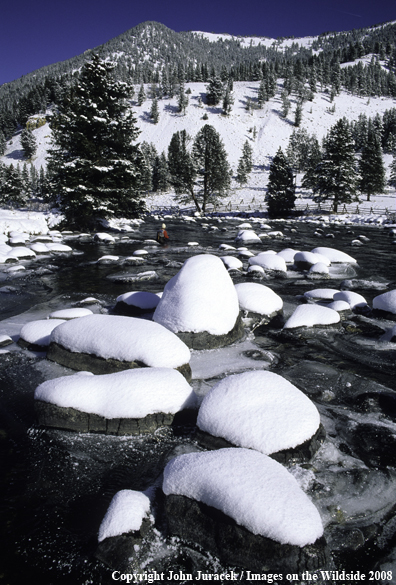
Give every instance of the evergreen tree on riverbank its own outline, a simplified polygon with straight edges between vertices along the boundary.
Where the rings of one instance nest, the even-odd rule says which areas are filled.
[[[268,209],[268,214],[270,218],[282,218],[288,216],[294,207],[296,198],[295,193],[295,189],[293,177],[293,173],[281,148],[279,148],[270,166],[269,179],[266,198]]]
[[[133,114],[128,110],[125,98],[128,96],[127,84],[114,81],[111,65],[94,56],[92,60],[84,66],[78,82],[67,95],[56,113],[52,117],[50,123],[53,133],[53,147],[50,153],[49,167],[52,191],[58,202],[68,224],[80,228],[94,228],[96,223],[103,218],[120,217],[135,217],[145,206],[140,200],[140,170],[142,166],[142,156],[137,145],[133,144],[139,134]]]

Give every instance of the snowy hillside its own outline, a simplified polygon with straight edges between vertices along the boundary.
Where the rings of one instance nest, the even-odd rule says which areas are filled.
[[[140,107],[133,101],[131,106],[136,116],[141,133],[138,141],[154,144],[158,152],[166,151],[174,132],[185,129],[193,140],[204,124],[210,124],[219,132],[224,143],[234,175],[244,142],[248,139],[253,149],[253,157],[254,169],[247,184],[242,189],[234,180],[232,191],[225,201],[235,203],[257,201],[264,197],[269,165],[278,148],[286,149],[290,136],[294,129],[294,115],[296,104],[294,97],[288,117],[285,119],[280,116],[281,104],[280,93],[282,88],[279,84],[277,95],[264,105],[262,109],[255,108],[259,82],[234,82],[234,103],[230,116],[223,116],[221,106],[214,107],[205,105],[206,83],[190,83],[185,86],[190,89],[189,102],[185,116],[177,112],[177,98],[159,100],[159,122],[155,125],[150,118],[151,100],[147,99]],[[329,94],[318,92],[312,101],[306,101],[303,105],[303,115],[301,127],[306,129],[310,135],[315,134],[320,141],[338,119],[345,116],[350,120],[356,120],[361,112],[372,118],[377,113],[382,115],[385,110],[395,107],[395,100],[383,97],[360,98],[343,92],[330,103]],[[34,166],[39,169],[41,165],[45,167],[47,150],[50,144],[51,131],[48,124],[33,131],[37,139],[38,149],[33,161]],[[24,158],[20,143],[20,133],[16,133],[8,143],[6,153],[1,159],[6,164],[23,164]],[[171,205],[174,197],[170,194],[149,195],[149,204],[154,205]],[[387,193],[380,200],[380,207],[395,209],[395,193]],[[245,108],[249,97],[254,107],[249,111]],[[388,167],[392,156],[385,155],[385,162]],[[208,119],[202,119],[206,113]],[[201,106],[198,98],[202,99]],[[254,128],[256,135],[254,140]]]

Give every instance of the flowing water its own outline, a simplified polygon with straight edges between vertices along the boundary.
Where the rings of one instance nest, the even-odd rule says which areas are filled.
[[[320,511],[332,557],[330,570],[384,571],[382,583],[396,583],[396,344],[381,340],[373,322],[388,330],[393,323],[373,320],[369,314],[350,321],[342,336],[324,332],[293,339],[282,335],[279,322],[248,333],[242,341],[224,349],[192,353],[193,387],[201,397],[224,375],[256,368],[267,368],[288,378],[316,403],[328,437],[311,463],[288,466]],[[144,490],[158,482],[166,462],[177,454],[198,449],[193,428],[162,429],[146,437],[116,437],[39,428],[34,421],[33,391],[41,381],[73,372],[46,360],[44,354],[24,350],[13,344],[0,357],[0,376],[1,520],[2,524],[0,582],[11,584],[33,582],[74,585],[112,583],[111,569],[94,558],[99,525],[115,492],[122,489]],[[24,274],[0,273],[0,309],[2,317],[0,331],[17,339],[21,325],[31,320],[44,318],[53,310],[72,306],[91,295],[99,301],[89,307],[96,312],[111,311],[118,295],[133,290],[159,292],[189,256],[200,253],[229,254],[217,249],[221,243],[233,244],[240,219],[210,219],[204,223],[168,218],[166,223],[172,243],[165,249],[144,240],[153,239],[159,222],[151,219],[113,244],[93,243],[90,237],[71,237],[66,241],[74,250],[73,255],[39,257],[33,262],[26,262]],[[273,230],[282,230],[285,237],[265,239],[262,245],[248,247],[254,252],[291,247],[301,251],[328,245],[354,256],[359,265],[334,266],[329,280],[309,280],[301,271],[263,281],[283,298],[285,318],[293,311],[305,291],[315,288],[339,288],[341,281],[355,279],[354,291],[362,294],[371,306],[373,297],[395,287],[395,248],[387,230],[382,227],[322,225],[324,236],[314,236],[318,223],[272,223]],[[220,572],[226,569],[210,553],[168,537],[159,518],[156,532],[138,553],[131,566],[138,570]],[[138,267],[121,261],[143,247],[149,252]],[[97,263],[98,259],[107,254],[120,257],[119,262]],[[244,273],[231,273],[235,283],[252,280]],[[350,246],[359,234],[370,239],[361,246]],[[388,578],[393,566],[395,579]]]

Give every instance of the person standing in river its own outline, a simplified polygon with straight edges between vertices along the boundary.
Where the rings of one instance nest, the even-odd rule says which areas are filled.
[[[163,223],[160,230],[157,233],[157,235],[156,240],[162,245],[167,244],[169,241],[169,236],[166,230],[166,225]]]

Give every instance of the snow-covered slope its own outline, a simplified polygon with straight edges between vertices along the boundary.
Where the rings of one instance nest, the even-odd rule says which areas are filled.
[[[159,122],[155,125],[150,119],[151,100],[147,99],[140,107],[133,100],[131,106],[136,115],[138,125],[141,131],[139,142],[145,141],[154,144],[158,152],[166,151],[174,132],[185,129],[193,140],[204,124],[210,124],[219,132],[224,143],[234,175],[244,142],[248,139],[252,147],[254,167],[247,184],[242,189],[234,182],[230,197],[224,202],[238,203],[242,200],[246,202],[263,197],[268,179],[269,164],[279,147],[286,149],[291,134],[295,128],[294,124],[295,100],[292,95],[292,106],[286,120],[280,116],[281,104],[280,93],[283,87],[279,83],[277,95],[264,105],[262,109],[256,108],[259,82],[234,82],[234,105],[229,116],[223,116],[221,106],[214,107],[205,105],[206,83],[190,83],[185,86],[190,89],[189,102],[185,115],[177,113],[177,98],[159,100]],[[385,110],[395,107],[395,100],[383,97],[358,97],[342,92],[330,103],[329,93],[317,92],[312,101],[305,102],[303,106],[303,115],[301,127],[305,128],[309,134],[315,134],[320,141],[338,119],[345,116],[350,120],[356,120],[361,112],[372,118],[377,113],[382,115]],[[46,164],[46,154],[50,143],[51,131],[48,124],[33,131],[38,143],[37,152],[32,162],[37,169]],[[20,142],[20,133],[17,133],[7,145],[6,154],[0,159],[7,164],[23,164],[24,160]],[[150,196],[149,203],[172,204],[172,194]],[[394,194],[388,193],[382,207],[394,207]],[[253,106],[249,112],[246,107],[249,97]],[[386,154],[385,161],[388,166],[392,157]],[[198,102],[201,96],[203,105]]]

